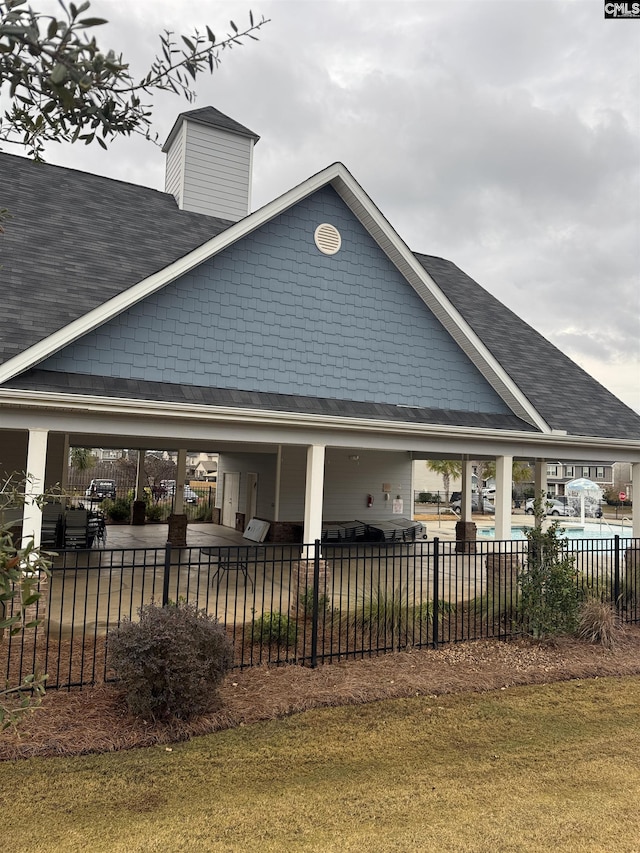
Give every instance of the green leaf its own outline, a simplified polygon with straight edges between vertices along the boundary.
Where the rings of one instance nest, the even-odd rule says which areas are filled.
[[[95,27],[109,23],[107,19],[97,18],[86,18],[79,21],[78,24],[83,27]]]
[[[66,79],[67,75],[67,69],[62,63],[58,63],[54,68],[49,78],[50,82],[54,85],[59,85]]]

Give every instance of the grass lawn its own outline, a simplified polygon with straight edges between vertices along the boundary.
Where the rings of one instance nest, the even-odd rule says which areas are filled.
[[[2,837],[11,853],[26,851],[128,851],[226,851],[327,851],[380,853],[420,851],[528,851],[640,852],[640,677],[627,677],[513,688],[488,693],[425,697],[311,711],[288,718],[226,731],[172,746],[76,758],[33,759],[0,765],[0,797],[4,797]]]

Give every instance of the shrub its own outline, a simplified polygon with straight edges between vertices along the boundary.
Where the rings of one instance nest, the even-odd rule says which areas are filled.
[[[297,631],[296,623],[277,611],[272,612],[267,612],[257,619],[254,619],[251,626],[251,632],[252,642],[256,643],[259,642],[266,645],[273,643],[289,646],[295,644]]]
[[[558,535],[559,524],[555,521],[546,531],[542,531],[543,503],[541,496],[535,499],[534,510],[536,525],[526,533],[528,544],[527,563],[519,578],[521,596],[520,600],[519,621],[524,631],[532,636],[540,638],[563,633],[571,634],[575,632],[578,622],[579,593],[577,587],[577,575],[574,564],[574,559],[565,552],[566,543]]]
[[[125,688],[128,707],[135,715],[156,720],[189,719],[208,710],[218,698],[218,686],[232,662],[232,646],[223,628],[215,618],[189,604],[170,604],[162,608],[152,603],[140,607],[140,622],[123,622],[116,635],[109,640],[109,664]]]
[[[398,650],[411,645],[417,634],[423,640],[426,627],[433,623],[434,614],[433,601],[416,601],[415,596],[407,590],[407,586],[388,588],[380,586],[364,596],[354,611],[347,614],[344,618],[348,627],[359,632],[368,633],[377,640]],[[441,599],[438,604],[438,617],[440,622],[445,615],[454,611],[455,606]]]
[[[582,604],[580,608],[577,632],[578,637],[594,644],[599,644],[609,649],[613,649],[616,644],[616,638],[620,631],[619,619],[614,609],[609,602],[603,601],[597,598],[591,598]]]
[[[164,512],[163,507],[158,504],[152,504],[147,506],[146,511],[146,517],[147,521],[152,522],[160,522],[163,518]]]
[[[104,500],[102,506],[103,510],[110,520],[114,522],[123,522],[130,519],[131,511],[131,502],[128,500],[123,498],[119,498],[113,501]]]
[[[300,594],[299,599],[300,605],[305,617],[313,617],[313,609],[314,587],[308,587],[305,592]],[[330,602],[329,596],[325,594],[318,594],[318,613],[326,612],[329,608]]]

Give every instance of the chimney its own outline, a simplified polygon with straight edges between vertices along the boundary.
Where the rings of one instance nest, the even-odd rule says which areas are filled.
[[[205,107],[180,114],[177,119],[162,149],[166,154],[165,191],[173,195],[180,209],[236,222],[250,213],[253,148],[259,136],[212,107]]]

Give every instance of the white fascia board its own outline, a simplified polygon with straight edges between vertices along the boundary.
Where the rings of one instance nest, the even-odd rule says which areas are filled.
[[[335,177],[336,169],[341,164],[334,164],[231,226],[223,232],[161,270],[134,285],[6,362],[0,368],[0,384],[27,370],[156,292],[250,233],[328,183]]]
[[[259,410],[228,406],[213,406],[120,398],[116,399],[96,396],[0,389],[0,404],[14,409],[84,413],[109,418],[115,416],[162,419],[170,423],[204,421],[221,424],[240,423],[246,425],[286,428],[315,428],[334,433],[355,433],[404,437],[450,439],[483,439],[502,444],[517,443],[524,453],[528,445],[552,447],[552,455],[567,456],[559,451],[564,447],[569,447],[573,456],[581,445],[585,449],[597,448],[604,453],[607,449],[622,451],[640,459],[640,442],[620,439],[552,434],[519,431],[405,422],[264,410]],[[77,430],[83,431],[80,423]]]

